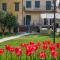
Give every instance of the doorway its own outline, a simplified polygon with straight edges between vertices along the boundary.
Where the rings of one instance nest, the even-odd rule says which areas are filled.
[[[31,15],[26,15],[26,24],[25,22],[26,26],[26,31],[28,32],[30,29],[31,17]]]

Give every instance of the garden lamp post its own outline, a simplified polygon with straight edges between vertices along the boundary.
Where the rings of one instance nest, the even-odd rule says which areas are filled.
[[[56,6],[56,0],[53,0],[54,8],[54,20],[53,21],[54,25],[53,30],[54,28],[54,36],[53,43],[55,43],[55,20],[56,16],[55,18]]]
[[[56,3],[58,2],[56,1],[60,1],[58,0],[53,0],[54,8],[54,21],[53,19],[54,23],[54,29],[53,27],[54,31],[54,36],[53,43],[55,43],[55,35],[56,29],[55,25],[56,15],[55,17],[56,13],[55,15],[56,11],[56,7],[58,3],[59,4],[59,3],[60,2]]]

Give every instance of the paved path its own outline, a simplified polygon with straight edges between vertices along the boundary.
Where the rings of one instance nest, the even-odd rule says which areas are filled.
[[[13,39],[21,37],[25,35],[29,35],[31,33],[25,33],[17,36],[13,36],[0,39],[0,43],[3,42]]]

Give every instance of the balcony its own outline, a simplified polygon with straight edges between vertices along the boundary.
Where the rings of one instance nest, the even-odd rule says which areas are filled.
[[[52,10],[48,10],[41,8],[28,8],[24,7],[24,11],[27,12],[53,12],[53,8],[50,9]]]

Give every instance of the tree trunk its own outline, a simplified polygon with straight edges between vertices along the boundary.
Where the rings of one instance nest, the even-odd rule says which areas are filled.
[[[2,32],[4,36],[5,31],[5,27],[4,27],[0,29],[2,29]]]
[[[11,33],[11,28],[9,26],[9,33]]]
[[[5,31],[5,27],[2,23],[1,26],[2,33],[4,36]]]

